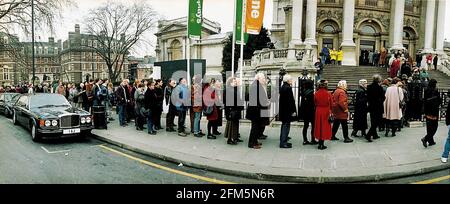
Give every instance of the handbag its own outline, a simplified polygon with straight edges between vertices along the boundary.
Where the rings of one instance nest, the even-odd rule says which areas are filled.
[[[207,116],[212,114],[213,110],[213,106],[208,106],[203,109],[203,114]]]
[[[329,124],[330,123],[334,123],[335,118],[334,117],[333,115],[330,115],[328,119]]]

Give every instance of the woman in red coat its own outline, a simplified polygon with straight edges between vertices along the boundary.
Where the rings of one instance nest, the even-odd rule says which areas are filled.
[[[329,118],[331,114],[331,107],[332,101],[331,103],[332,97],[328,90],[328,81],[324,80],[319,80],[319,90],[315,94],[314,98],[316,110],[315,115],[315,121],[314,134],[315,138],[319,140],[319,145],[318,149],[323,150],[327,148],[324,144],[324,140],[331,140],[332,130],[331,124]]]
[[[207,127],[208,131],[207,138],[210,139],[216,139],[216,135],[220,135],[217,130],[218,128],[218,123],[220,115],[219,114],[219,110],[217,106],[218,102],[218,98],[216,92],[216,82],[213,78],[210,82],[210,83],[206,84],[203,91],[203,95],[204,109],[208,111],[208,107],[212,109],[211,113],[206,114],[208,122]]]

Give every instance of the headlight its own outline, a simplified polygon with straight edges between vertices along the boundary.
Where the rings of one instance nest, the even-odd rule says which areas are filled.
[[[57,126],[58,125],[58,121],[57,120],[53,120],[52,122],[52,126]]]
[[[91,123],[91,117],[86,117],[86,123]]]
[[[81,120],[81,124],[85,124],[86,122],[86,118],[82,117]]]
[[[45,126],[48,127],[51,125],[51,122],[48,120],[45,121]]]

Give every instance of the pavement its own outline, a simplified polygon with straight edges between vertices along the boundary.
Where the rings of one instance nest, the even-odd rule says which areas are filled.
[[[425,127],[417,128],[405,128],[394,137],[384,137],[384,133],[380,133],[381,138],[371,143],[362,138],[354,138],[354,143],[344,144],[340,130],[337,135],[340,141],[326,141],[327,149],[322,151],[311,145],[303,146],[302,142],[301,130],[300,126],[292,126],[290,135],[293,149],[279,149],[279,134],[280,128],[276,126],[266,128],[265,134],[269,136],[266,140],[260,140],[263,144],[262,149],[256,150],[247,147],[250,124],[243,122],[240,128],[241,138],[244,142],[234,146],[226,144],[226,138],[220,136],[215,140],[209,140],[205,137],[197,138],[191,134],[187,137],[181,137],[174,133],[169,133],[162,130],[156,135],[150,135],[145,132],[136,131],[133,123],[126,127],[120,127],[117,121],[110,123],[107,130],[93,130],[93,137],[103,141],[131,151],[182,165],[225,174],[253,179],[282,182],[321,183],[337,183],[372,182],[410,176],[420,175],[431,172],[448,169],[450,175],[450,164],[441,163],[440,158],[448,131],[447,127],[441,123],[435,137],[436,145],[424,149],[420,140],[426,133]],[[202,119],[201,129],[206,130],[206,120]],[[224,132],[224,126],[218,130]]]

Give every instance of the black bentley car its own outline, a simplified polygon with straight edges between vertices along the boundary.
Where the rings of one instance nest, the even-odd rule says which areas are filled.
[[[13,106],[17,101],[20,96],[20,94],[18,93],[4,93],[0,95],[0,114],[2,114],[8,117],[12,116],[13,108]]]
[[[38,141],[44,138],[67,137],[72,137],[77,136],[84,137],[90,134],[91,130],[93,129],[92,118],[90,113],[80,109],[71,106],[70,104],[64,96],[57,94],[25,94],[20,97],[14,106],[13,113],[13,123],[16,125],[21,125],[31,130],[31,134],[33,141]]]

